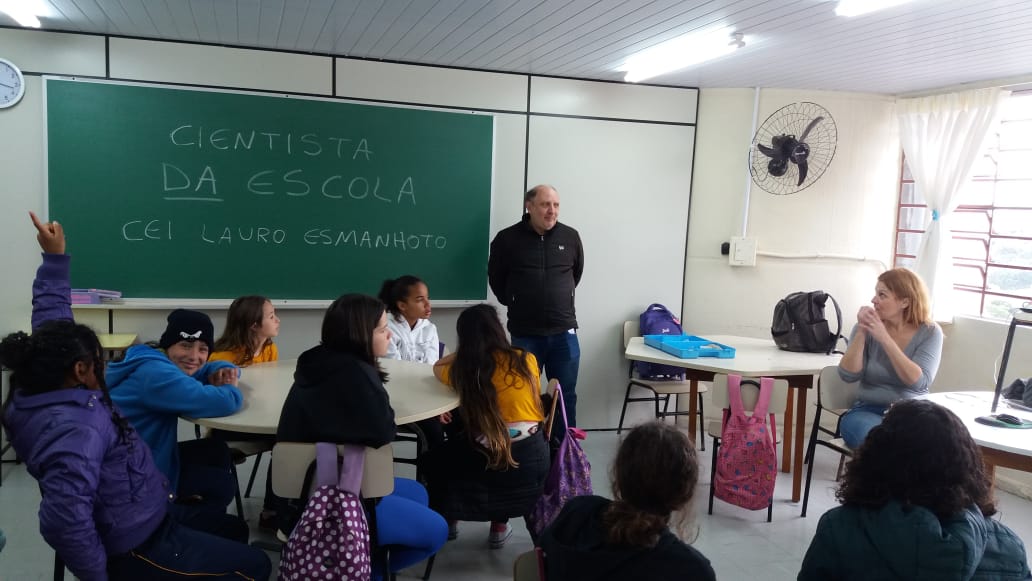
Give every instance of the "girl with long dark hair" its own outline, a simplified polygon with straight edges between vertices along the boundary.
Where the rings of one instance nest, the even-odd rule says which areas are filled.
[[[549,468],[549,451],[541,431],[543,417],[538,366],[533,354],[510,345],[494,307],[482,303],[461,312],[457,322],[458,346],[455,353],[441,359],[434,367],[435,376],[456,390],[460,399],[455,437],[426,455],[422,465],[428,481],[432,506],[449,520],[451,538],[457,534],[456,520],[488,520],[492,522],[488,544],[493,548],[501,548],[512,533],[508,518],[526,515],[539,495]]]

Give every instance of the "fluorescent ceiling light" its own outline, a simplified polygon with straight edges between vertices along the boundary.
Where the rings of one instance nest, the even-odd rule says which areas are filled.
[[[627,72],[624,81],[629,82],[637,82],[726,55],[745,45],[744,36],[740,33],[731,34],[729,28],[717,31],[683,36],[660,44],[633,55],[617,70]]]
[[[46,13],[40,11],[42,8],[39,3],[26,0],[0,0],[0,12],[4,12],[17,22],[21,26],[26,27],[41,28],[41,23],[38,16]]]
[[[903,4],[913,0],[839,0],[836,10],[836,14],[840,16],[852,17]]]

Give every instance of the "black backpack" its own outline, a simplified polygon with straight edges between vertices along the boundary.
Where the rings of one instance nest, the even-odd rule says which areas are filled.
[[[822,291],[794,292],[778,302],[774,310],[771,329],[772,337],[779,348],[788,351],[832,354],[842,333],[842,319],[840,307],[832,296]],[[836,332],[830,332],[829,323],[825,315],[825,306],[829,298],[834,306],[837,323]]]

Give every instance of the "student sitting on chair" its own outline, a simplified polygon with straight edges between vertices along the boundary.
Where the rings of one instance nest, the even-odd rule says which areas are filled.
[[[150,448],[156,464],[169,480],[171,489],[176,492],[183,511],[191,512],[190,516],[181,516],[189,526],[245,542],[249,533],[243,518],[225,515],[225,509],[234,498],[238,488],[228,448],[223,441],[209,438],[177,442],[180,416],[199,418],[227,416],[239,410],[244,400],[237,386],[239,369],[225,361],[207,362],[214,338],[212,322],[206,314],[194,310],[177,309],[167,316],[167,326],[156,346],[138,345],[131,347],[123,360],[108,365],[106,375],[112,398]]]
[[[441,347],[436,326],[429,320],[431,309],[428,287],[421,279],[410,275],[405,275],[395,279],[388,279],[383,282],[378,298],[385,304],[388,312],[388,327],[391,332],[391,339],[386,356],[392,359],[432,364],[438,361]],[[415,422],[426,441],[427,449],[435,448],[443,443],[445,438],[444,425],[451,422],[451,412],[446,412],[437,417]]]
[[[0,342],[0,362],[12,371],[12,388],[4,409],[4,425],[11,437],[11,444],[41,488],[40,532],[76,577],[84,581],[108,579],[130,581],[142,579],[269,579],[271,564],[262,550],[187,528],[175,519],[168,481],[156,466],[148,448],[111,399],[104,379],[102,353],[98,337],[89,327],[74,323],[70,306],[69,264],[63,231],[56,222],[42,223],[32,215],[44,255],[33,285],[32,336],[14,332]]]
[[[707,559],[668,528],[673,514],[676,530],[682,532],[698,478],[699,467],[694,448],[688,437],[674,426],[656,420],[634,427],[620,444],[612,469],[614,501],[597,496],[582,496],[571,499],[552,523],[543,530],[538,543],[544,552],[548,581],[614,581],[626,579],[671,580],[715,580],[715,574]]]
[[[232,302],[228,311],[225,329],[214,345],[214,350],[209,356],[208,361],[226,361],[241,367],[278,360],[278,348],[272,340],[279,334],[280,321],[270,300],[264,296],[249,295],[239,297]],[[275,442],[275,435],[228,431],[212,429],[209,436],[225,441],[231,445],[235,442],[266,442],[269,450]],[[259,519],[260,528],[274,529],[276,525],[276,508],[279,503],[271,488],[271,469],[267,474],[263,507]],[[242,463],[246,457],[238,448],[231,448],[235,463]]]
[[[390,337],[384,305],[377,298],[350,293],[339,298],[330,305],[323,319],[320,345],[305,351],[298,359],[294,380],[283,406],[276,435],[279,442],[324,442],[380,447],[393,441],[396,434],[394,415],[384,383],[388,376],[379,366],[376,358],[385,356]],[[395,492],[379,501],[375,510],[379,545],[391,545],[390,567],[393,572],[404,569],[435,554],[447,538],[447,526],[442,517],[427,507],[427,491],[414,480],[395,478]],[[294,503],[283,502],[279,512],[282,532],[289,534],[299,518],[301,507]]]
[[[532,353],[511,346],[493,305],[482,304],[464,309],[457,321],[458,345],[456,352],[437,361],[433,373],[444,383],[452,386],[459,396],[460,406],[455,419],[455,435],[440,447],[425,454],[421,464],[430,489],[431,506],[449,518],[450,538],[457,536],[457,520],[491,521],[489,544],[491,548],[502,548],[512,532],[508,518],[526,515],[540,495],[550,464],[549,450],[541,429],[543,416],[538,365]]]
[[[226,326],[222,334],[214,344],[213,351],[209,356],[208,361],[227,361],[242,368],[252,364],[274,361],[278,361],[278,350],[273,340],[279,333],[280,321],[270,300],[264,296],[250,295],[239,297],[232,302],[227,314]]]
[[[799,572],[799,581],[820,580],[904,579],[914,581],[985,579],[1002,580],[1028,579],[1030,574],[1024,544],[1010,529],[990,517],[996,513],[990,480],[986,474],[979,449],[961,420],[948,409],[926,400],[907,400],[893,405],[878,426],[874,427],[847,466],[836,495],[842,505],[823,514]]]

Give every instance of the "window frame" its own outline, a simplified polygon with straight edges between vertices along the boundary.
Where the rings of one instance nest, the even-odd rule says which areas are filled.
[[[978,313],[972,313],[968,308],[956,308],[957,314],[995,320],[1009,320],[1009,316],[994,316],[991,312],[987,313],[987,301],[996,298],[1012,301],[1032,301],[1032,285],[1023,293],[993,288],[991,272],[996,271],[1032,272],[1032,261],[1028,265],[995,261],[992,255],[993,243],[997,241],[1020,241],[1032,251],[1032,222],[1019,236],[1012,233],[1002,234],[994,232],[994,221],[1000,211],[1032,211],[1032,177],[999,177],[999,163],[992,156],[1007,152],[1023,152],[1022,159],[1027,156],[1028,165],[1032,167],[1032,147],[1000,147],[1008,123],[1026,123],[1032,121],[1032,107],[1015,117],[1004,116],[995,134],[987,138],[980,163],[988,157],[994,169],[992,175],[973,175],[969,182],[992,183],[989,188],[991,203],[960,204],[953,215],[980,213],[986,216],[986,227],[985,231],[959,229],[955,225],[951,232],[954,242],[982,242],[983,250],[982,256],[958,256],[956,245],[952,263],[955,275],[959,269],[977,269],[979,284],[973,284],[970,277],[954,277],[954,296],[964,296],[959,293],[978,293]],[[905,155],[901,154],[894,229],[893,252],[893,266],[911,266],[917,255],[901,252],[901,237],[915,235],[922,237],[926,230],[913,228],[913,217],[908,225],[904,218],[910,213],[920,209],[927,213],[928,205],[916,199],[904,203],[906,188],[911,188],[910,197],[915,199],[914,180],[907,167]],[[1024,182],[1028,184],[1030,202],[1027,206],[997,205],[997,185],[1004,182]],[[1032,103],[1032,92],[1013,93],[1012,98],[1028,99]],[[958,307],[969,304],[963,301],[955,301]]]

